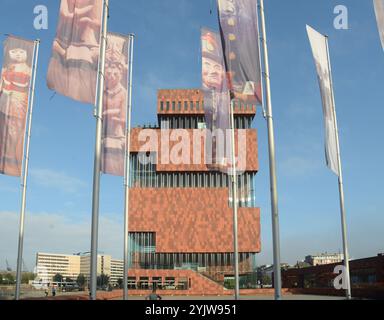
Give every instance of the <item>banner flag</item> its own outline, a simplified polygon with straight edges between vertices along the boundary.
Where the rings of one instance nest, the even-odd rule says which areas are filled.
[[[261,67],[259,45],[258,15],[257,13],[257,0],[218,0],[218,11],[220,28],[224,55],[229,87],[232,97],[237,99],[245,103],[262,104]]]
[[[52,54],[48,69],[47,80],[47,84],[50,89],[75,100],[86,103],[94,104],[95,100],[99,53],[102,12],[102,0],[61,0],[59,20],[55,39],[53,45]]]
[[[222,51],[221,40],[219,34],[206,28],[202,28],[201,40],[202,42],[202,90],[204,94],[204,106],[207,128],[211,134],[211,139],[207,139],[206,151],[212,153],[212,169],[227,170],[230,160],[231,152],[230,121],[230,97],[227,83],[224,60]]]
[[[129,38],[115,34],[109,33],[107,37],[107,44],[105,70],[105,83],[103,109],[103,127],[102,150],[102,172],[108,174],[119,176],[124,176],[124,172],[126,141],[126,120],[128,101],[128,68],[129,54],[128,52]]]
[[[23,154],[25,133],[32,73],[34,46],[34,42],[10,36],[4,42],[4,56],[0,82],[0,174],[15,176],[21,176],[22,170]]]
[[[377,20],[378,27],[382,45],[382,46],[384,50],[384,0],[374,0],[374,4],[375,12]]]
[[[335,174],[339,176],[338,155],[337,144],[336,140],[337,134],[334,109],[335,108],[333,94],[330,65],[327,44],[327,37],[321,34],[309,26],[307,24],[307,31],[313,54],[316,66],[322,101],[324,118],[325,132],[325,145],[326,161],[327,165]]]

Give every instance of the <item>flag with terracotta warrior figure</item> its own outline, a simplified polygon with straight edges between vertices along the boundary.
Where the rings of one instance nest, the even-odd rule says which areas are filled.
[[[94,104],[95,100],[97,76],[99,54],[103,0],[61,0],[59,19],[56,35],[53,45],[51,59],[49,65],[47,79],[47,84],[50,89],[78,101],[86,103]]]
[[[262,104],[261,70],[259,46],[258,16],[257,13],[257,0],[217,0],[219,20],[221,35],[229,86],[232,97],[245,103]]]
[[[203,27],[201,36],[202,52],[202,90],[204,94],[204,106],[207,128],[209,131],[211,139],[207,139],[207,151],[209,155],[212,155],[212,159],[207,160],[212,160],[212,169],[218,169],[224,171],[228,170],[228,164],[231,159],[230,149],[231,135],[229,134],[230,124],[230,99],[227,82],[220,34]]]
[[[374,0],[374,7],[377,20],[378,27],[382,45],[383,49],[384,49],[384,0]]]
[[[28,112],[28,108],[33,59],[34,46],[34,42],[10,36],[4,41],[4,56],[0,82],[0,174],[15,176],[21,176],[26,122],[26,117]]]
[[[126,119],[128,100],[128,62],[129,40],[127,37],[109,33],[107,37],[107,44],[105,68],[105,83],[103,107],[103,127],[102,150],[102,172],[108,174],[119,176],[124,176],[124,171],[126,143]]]

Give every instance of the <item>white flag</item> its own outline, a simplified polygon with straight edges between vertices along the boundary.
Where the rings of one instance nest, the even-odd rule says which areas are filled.
[[[338,156],[337,135],[334,111],[335,106],[334,105],[333,91],[331,77],[330,63],[328,59],[328,52],[327,37],[321,34],[309,26],[307,26],[307,31],[311,46],[317,70],[323,107],[325,130],[325,149],[327,166],[337,175],[339,176]]]
[[[381,40],[383,48],[384,50],[384,0],[374,0],[374,4],[375,12],[377,20],[378,27]]]

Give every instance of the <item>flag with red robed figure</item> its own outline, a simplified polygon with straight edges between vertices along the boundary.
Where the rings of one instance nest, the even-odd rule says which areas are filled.
[[[210,134],[208,139],[206,139],[206,147],[208,154],[212,155],[212,163],[208,163],[213,170],[227,171],[229,163],[231,160],[231,152],[230,117],[230,97],[227,82],[223,55],[220,36],[219,34],[204,27],[201,34],[202,56],[202,90],[204,94],[204,106],[207,128]]]
[[[128,46],[129,39],[127,37],[111,33],[107,35],[107,44],[105,68],[104,74],[105,76],[105,82],[103,108],[103,127],[102,150],[102,172],[108,174],[119,176],[124,176],[124,171],[126,143],[126,120],[128,100],[128,63],[129,59]]]
[[[21,176],[23,157],[24,142],[29,99],[32,70],[34,47],[34,42],[10,36],[4,42],[4,56],[0,82],[0,174],[15,176]]]
[[[259,43],[258,19],[257,8],[258,0],[217,0],[219,20],[225,64],[227,72],[228,82],[232,98],[244,103],[261,104],[262,100],[261,72]]]
[[[50,89],[78,101],[93,104],[95,103],[96,88],[99,54],[103,0],[61,0],[59,19],[57,28],[56,37],[53,44],[52,55],[49,65],[47,77],[47,84]]]

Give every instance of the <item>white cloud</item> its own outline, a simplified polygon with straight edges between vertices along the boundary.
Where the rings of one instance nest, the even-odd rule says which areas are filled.
[[[321,166],[320,159],[314,159],[313,157],[299,156],[290,156],[282,160],[280,167],[282,173],[287,176],[292,177],[297,177],[310,175],[315,173]]]
[[[62,253],[69,254],[90,251],[91,219],[75,221],[73,221],[63,215],[48,213],[31,214],[27,212],[26,217],[24,247],[24,259],[29,269],[33,268],[35,264],[36,252]],[[0,212],[0,270],[5,268],[6,258],[15,270],[17,256],[19,217],[19,213],[9,212]],[[118,259],[122,257],[123,245],[123,224],[119,221],[113,219],[110,217],[100,217],[99,224],[99,251]]]
[[[321,103],[320,99],[318,105],[314,105],[306,104],[302,102],[296,101],[290,104],[290,108],[284,109],[284,114],[288,119],[297,121],[296,126],[300,127],[305,125],[305,121],[316,121],[323,120],[317,116],[323,115],[321,113]]]
[[[67,174],[63,172],[55,171],[48,169],[33,169],[30,174],[33,182],[43,187],[60,190],[67,193],[75,193],[86,186],[86,183],[76,177],[72,177]]]
[[[20,188],[16,187],[10,186],[7,184],[1,181],[0,182],[0,191],[9,192],[15,193],[20,192]]]

